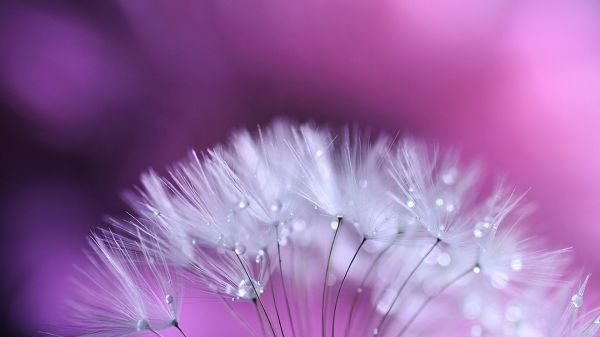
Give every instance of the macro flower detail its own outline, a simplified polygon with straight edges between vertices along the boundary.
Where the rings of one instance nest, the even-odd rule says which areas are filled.
[[[354,128],[331,129],[279,120],[267,127],[235,132],[230,142],[199,153],[194,152],[163,175],[151,171],[143,175],[141,185],[126,197],[132,209],[130,218],[110,220],[111,229],[102,229],[91,237],[90,267],[82,267],[83,277],[78,283],[81,294],[72,300],[72,316],[59,335],[92,336],[123,336],[147,332],[160,336],[164,329],[175,329],[185,336],[185,321],[181,319],[182,303],[188,291],[198,290],[229,310],[233,324],[242,324],[250,336],[296,337],[309,336],[384,336],[397,337],[441,335],[453,331],[464,336],[593,337],[600,328],[600,318],[595,310],[584,311],[584,293],[590,276],[574,281],[566,277],[571,269],[567,249],[549,250],[540,238],[528,234],[525,194],[503,183],[490,183],[480,165],[462,164],[457,151],[447,151],[410,139],[400,140],[369,134]],[[564,306],[547,308],[541,304],[549,299]],[[253,316],[243,307],[252,306]]]

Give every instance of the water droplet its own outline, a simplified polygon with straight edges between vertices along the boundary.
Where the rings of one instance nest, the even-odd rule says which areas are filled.
[[[239,201],[237,206],[238,206],[239,209],[244,209],[248,207],[249,206],[249,202],[247,200],[243,199]]]
[[[161,212],[159,210],[155,209],[154,208],[153,212],[155,216],[161,216]]]
[[[379,331],[378,328],[374,328],[373,331],[373,335],[378,335]]]
[[[514,271],[521,271],[523,267],[523,265],[522,260],[518,257],[514,257],[511,261],[511,269]]]
[[[600,324],[600,315],[598,316],[597,316],[595,320],[594,319],[593,324]]]
[[[150,326],[149,322],[145,319],[141,319],[137,321],[136,328],[138,332],[149,330],[150,330]]]
[[[236,294],[238,298],[248,300],[256,299],[257,297],[256,291],[257,291],[259,295],[263,293],[263,287],[260,282],[254,280],[244,279],[239,283]]]
[[[581,307],[583,304],[583,296],[579,294],[574,294],[571,299],[571,302],[574,307],[577,308]]]
[[[172,304],[174,300],[174,299],[173,295],[169,294],[168,293],[165,297],[165,300],[167,304]]]
[[[262,262],[264,260],[265,252],[263,249],[259,249],[261,250],[258,250],[255,260],[255,261],[257,264]]]
[[[442,174],[442,180],[445,184],[450,185],[454,184],[454,183],[456,179],[457,171],[455,168],[451,168]]]
[[[477,238],[481,238],[487,234],[490,230],[492,227],[492,223],[486,219],[486,220],[478,222],[475,227],[473,231],[473,235]]]
[[[196,239],[192,239],[191,241],[192,245],[196,245],[197,244],[197,240]]]
[[[410,208],[414,208],[415,206],[415,202],[412,200],[408,200],[406,204],[407,207]]]
[[[450,203],[446,205],[446,211],[449,212],[453,212],[455,210],[455,206],[454,204],[450,204]]]
[[[435,203],[436,205],[441,207],[442,206],[444,205],[444,200],[441,198],[437,198],[435,201]]]
[[[315,151],[315,154],[316,158],[320,158],[323,154],[323,150],[319,149]]]
[[[359,286],[356,290],[358,294],[359,292],[359,294],[363,292],[363,289],[360,287]]]
[[[330,222],[330,226],[333,230],[337,230],[337,229],[339,225],[339,221],[338,220],[334,220]]]
[[[282,203],[280,201],[276,201],[270,206],[270,210],[273,212],[277,212],[280,211],[282,207]]]
[[[302,231],[305,229],[306,229],[307,224],[306,223],[304,220],[298,220],[294,222],[292,226],[294,231]]]
[[[473,266],[473,271],[475,274],[479,274],[481,271],[481,269],[477,264],[474,268]]]
[[[236,243],[235,246],[234,250],[237,255],[243,255],[246,251],[246,246],[240,243]]]

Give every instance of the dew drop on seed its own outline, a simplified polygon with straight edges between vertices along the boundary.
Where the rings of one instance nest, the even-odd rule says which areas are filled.
[[[172,304],[174,300],[174,298],[171,294],[167,294],[165,297],[165,300],[167,304]]]
[[[244,209],[248,207],[249,203],[247,200],[244,199],[239,201],[237,206],[238,206],[239,209]]]
[[[440,207],[444,205],[444,200],[441,198],[437,198],[435,201],[436,206],[440,206]]]
[[[243,255],[246,251],[246,246],[240,243],[236,243],[235,246],[234,250],[237,255]]]
[[[454,183],[456,180],[457,170],[453,168],[452,168],[442,174],[442,180],[445,184],[450,185],[454,184]]]
[[[145,319],[141,319],[137,321],[136,328],[138,332],[149,330],[150,328],[149,322]]]
[[[332,221],[331,220],[330,226],[333,230],[337,230],[338,226],[339,226],[339,222],[336,220]]]
[[[276,201],[270,206],[270,210],[273,212],[277,212],[280,211],[282,207],[282,203],[280,201]]]
[[[576,308],[578,308],[582,306],[583,304],[583,296],[579,294],[576,294],[572,296],[571,301],[572,305]]]
[[[239,299],[252,300],[258,297],[256,293],[261,294],[263,293],[263,287],[261,283],[255,280],[245,279],[239,283],[236,295]],[[255,290],[256,287],[256,292]]]
[[[479,274],[481,272],[481,268],[479,266],[475,266],[474,268],[473,266],[473,271],[475,274]]]
[[[523,266],[522,260],[516,257],[512,259],[511,264],[511,269],[514,271],[518,271],[522,270]]]
[[[491,222],[486,219],[486,220],[478,222],[475,226],[474,230],[473,231],[473,235],[477,238],[481,238],[487,234],[490,230],[492,226]]]
[[[262,262],[264,260],[265,252],[263,249],[260,249],[257,253],[255,260],[255,261],[257,264]]]
[[[295,221],[292,226],[294,231],[301,231],[305,229],[306,229],[307,225],[305,221],[300,219],[300,220]]]
[[[412,200],[408,200],[406,204],[407,207],[410,208],[414,208],[415,206],[415,202]]]

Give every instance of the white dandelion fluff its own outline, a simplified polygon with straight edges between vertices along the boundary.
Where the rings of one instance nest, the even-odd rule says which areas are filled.
[[[79,290],[79,298],[71,303],[72,313],[70,320],[70,325],[65,327],[69,335],[82,336],[125,336],[147,331],[156,334],[161,330],[171,327],[179,328],[179,311],[181,303],[181,295],[178,279],[173,268],[169,266],[163,256],[146,250],[144,239],[127,245],[126,240],[110,231],[103,231],[99,234],[94,234],[89,241],[93,252],[87,255],[92,266],[88,269],[81,269],[82,277],[77,283]]]
[[[411,139],[396,141],[386,136],[367,133],[354,128],[331,129],[280,120],[265,128],[234,133],[229,143],[190,155],[161,176],[153,170],[142,176],[141,186],[127,197],[132,209],[127,220],[110,220],[112,228],[91,236],[90,268],[84,268],[79,284],[82,293],[72,301],[72,318],[64,328],[70,336],[124,336],[147,332],[159,335],[163,329],[174,328],[185,335],[179,321],[183,287],[196,288],[225,304],[235,322],[241,324],[251,336],[293,337],[310,336],[388,336],[392,337],[442,335],[543,337],[594,337],[600,328],[598,310],[582,310],[589,276],[575,284],[567,276],[571,267],[567,249],[549,250],[538,236],[532,236],[527,228],[525,196],[499,184],[491,189],[480,166],[461,163],[457,151],[446,151]],[[256,314],[248,318],[236,309],[239,301],[253,304]],[[542,305],[548,300],[565,306]]]

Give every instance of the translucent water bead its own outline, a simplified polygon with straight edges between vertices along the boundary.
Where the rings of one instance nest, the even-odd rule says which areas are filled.
[[[486,218],[486,219],[477,223],[473,231],[473,235],[477,238],[481,238],[486,235],[488,234],[488,233],[492,228],[492,224],[491,219]]]
[[[258,297],[256,291],[259,295],[263,293],[263,286],[259,281],[247,279],[244,279],[239,283],[236,295],[239,299],[252,300]]]
[[[235,253],[238,255],[243,255],[246,251],[246,246],[240,243],[236,243],[234,249]]]
[[[145,319],[141,319],[139,320],[138,320],[136,325],[136,329],[138,332],[150,330],[150,326],[149,322]]]
[[[574,307],[577,308],[581,307],[583,304],[583,296],[579,294],[574,294],[571,299],[571,302]]]

